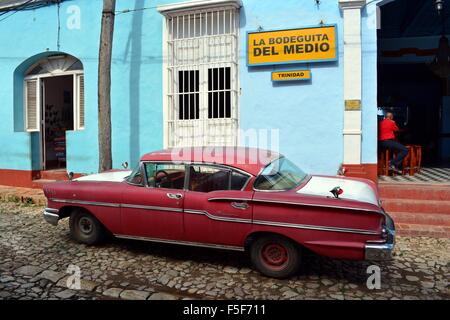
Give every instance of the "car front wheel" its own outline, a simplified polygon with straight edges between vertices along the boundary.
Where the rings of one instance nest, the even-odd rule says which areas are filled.
[[[298,271],[300,260],[300,250],[293,242],[285,238],[275,235],[265,235],[256,239],[252,244],[250,248],[250,252],[251,260],[255,268],[263,274],[270,277],[277,278],[286,278],[294,275]]]
[[[90,245],[96,244],[102,241],[105,237],[106,233],[104,228],[100,222],[96,218],[90,214],[84,211],[80,210],[76,210],[71,214],[69,223],[70,227],[70,231],[72,238],[78,242]]]

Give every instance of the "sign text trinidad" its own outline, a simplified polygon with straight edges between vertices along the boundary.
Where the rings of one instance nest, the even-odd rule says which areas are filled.
[[[332,61],[336,61],[338,57],[336,35],[336,26],[325,26],[284,30],[261,32],[252,32],[248,33],[248,66],[267,65],[294,63],[302,63]]]

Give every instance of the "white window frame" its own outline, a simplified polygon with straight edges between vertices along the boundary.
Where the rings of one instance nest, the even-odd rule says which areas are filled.
[[[199,1],[191,1],[168,5],[158,6],[158,11],[165,16],[163,23],[163,95],[163,140],[164,148],[173,147],[170,143],[170,128],[169,124],[170,120],[170,109],[176,102],[169,103],[169,74],[168,70],[169,64],[169,20],[175,16],[180,16],[217,10],[234,10],[234,24],[236,39],[233,49],[235,50],[235,60],[236,66],[234,83],[235,91],[235,103],[232,102],[232,120],[236,120],[234,136],[235,136],[233,145],[239,145],[239,139],[240,101],[239,97],[240,93],[239,74],[239,41],[240,19],[240,8],[243,3],[239,0],[203,0]],[[199,83],[200,88],[200,92],[206,92],[206,94],[199,93],[199,97],[200,105],[207,109],[208,97],[207,82],[205,91],[202,87],[202,83]],[[207,68],[197,69],[190,67],[183,70],[198,70],[200,79],[206,79],[204,73]],[[227,67],[226,63],[222,65],[212,62],[211,68]],[[213,124],[215,120],[222,120],[220,119],[210,119]],[[233,78],[233,71],[229,77]],[[234,99],[232,93],[230,99]],[[195,120],[183,120],[186,121],[197,121]],[[231,89],[233,91],[233,83]]]

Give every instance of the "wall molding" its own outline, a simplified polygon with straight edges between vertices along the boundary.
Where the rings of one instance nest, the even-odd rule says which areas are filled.
[[[360,9],[366,5],[366,0],[339,0],[339,6],[342,10],[351,9]]]
[[[162,5],[157,6],[157,11],[164,15],[168,15],[182,11],[195,10],[208,8],[219,7],[234,7],[238,10],[242,5],[242,0],[196,0],[194,1],[189,1],[172,4]]]

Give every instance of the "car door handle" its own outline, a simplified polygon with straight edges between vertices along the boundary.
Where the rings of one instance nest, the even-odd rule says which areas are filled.
[[[183,196],[184,195],[180,194],[167,193],[168,198],[173,199],[177,199],[177,200],[182,198]]]
[[[232,201],[231,206],[236,209],[244,210],[248,209],[249,206],[248,203],[244,202],[233,202]]]

